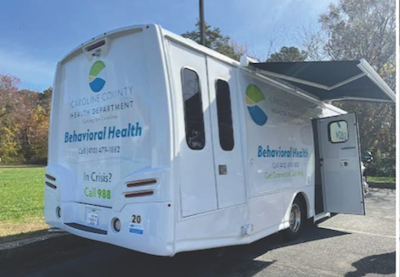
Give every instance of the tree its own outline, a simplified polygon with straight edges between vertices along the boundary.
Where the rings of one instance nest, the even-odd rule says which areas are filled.
[[[298,55],[304,54],[305,59],[314,61],[327,60],[358,60],[363,58],[367,60],[391,88],[395,91],[395,78],[396,74],[395,57],[395,27],[396,21],[394,0],[341,0],[336,4],[331,4],[327,12],[321,15],[319,21],[321,25],[320,29],[303,28],[297,33],[302,51],[294,47],[283,47],[280,52],[274,54],[266,61],[287,61],[301,60]],[[360,138],[362,151],[371,151],[375,157],[374,161],[368,168],[369,172],[376,175],[389,175],[394,176],[395,172],[395,106],[391,104],[344,101],[342,102],[334,102],[333,104],[347,111],[357,113],[359,122]],[[289,48],[294,48],[291,52]]]
[[[307,54],[304,50],[300,51],[298,48],[291,46],[293,47],[282,47],[279,52],[271,54],[271,56],[265,61],[270,62],[284,62],[299,61],[303,61],[307,59]]]
[[[296,34],[297,39],[299,42],[299,44],[305,53],[307,53],[307,60],[312,61],[321,61],[328,60],[331,58],[327,54],[325,50],[325,45],[328,40],[328,36],[324,30],[317,26],[311,26],[307,27],[303,26],[304,27],[299,28]]]
[[[338,5],[331,4],[327,13],[321,15],[319,20],[323,28],[328,34],[328,42],[325,46],[326,53],[334,60],[358,59],[365,58],[379,73],[383,65],[391,61],[395,58],[396,40],[395,34],[396,20],[395,12],[396,8],[394,0],[341,0]]]
[[[241,56],[247,52],[248,48],[247,46],[241,46],[234,41],[232,41],[230,37],[222,34],[221,33],[220,29],[215,27],[213,28],[205,22],[205,46],[231,58],[239,61]],[[183,37],[191,39],[196,42],[200,44],[200,33],[199,28],[200,22],[199,24],[199,20],[196,24],[196,29],[190,32],[185,32],[187,33],[182,34]]]
[[[39,100],[34,112],[31,125],[33,127],[30,133],[31,148],[33,155],[31,162],[43,164],[47,162],[48,146],[49,121],[51,104],[52,88],[49,88],[43,92],[38,94]]]
[[[18,111],[17,107],[20,103],[22,99],[18,93],[17,83],[19,83],[19,79],[15,77],[7,75],[0,75],[0,159],[4,162],[18,161],[22,161],[23,158],[20,152],[21,148],[20,144],[18,142],[19,127],[15,122],[14,116]]]
[[[29,131],[27,135],[29,142],[29,152],[30,156],[26,157],[29,162],[34,163],[38,163],[43,164],[47,162],[48,139],[49,121],[50,110],[38,103],[33,112],[29,126]]]
[[[328,11],[321,16],[319,20],[329,40],[324,46],[325,53],[333,60],[355,60],[363,58],[367,60],[390,86],[395,91],[395,25],[396,21],[395,12],[395,0],[341,0],[337,5],[331,4]],[[361,146],[364,151],[369,150],[380,157],[369,168],[371,173],[390,175],[394,176],[395,172],[395,105],[389,104],[348,102],[334,103],[339,107],[358,114],[360,129]]]
[[[0,119],[11,113],[14,109],[15,105],[18,103],[19,99],[17,92],[18,91],[17,86],[18,82],[19,84],[19,79],[13,76],[7,75],[1,75],[0,73]]]
[[[6,75],[0,75],[0,161],[3,163],[45,163],[47,159],[48,128],[50,111],[50,102],[52,91],[53,90],[49,89],[41,93],[26,90],[18,90],[17,86],[19,79],[15,77]]]

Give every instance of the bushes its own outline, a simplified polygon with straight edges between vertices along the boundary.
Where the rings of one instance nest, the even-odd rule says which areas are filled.
[[[375,153],[373,153],[374,158],[372,162],[366,165],[367,171],[367,175],[369,176],[384,177],[395,177],[396,173],[396,171],[395,164],[396,164],[394,155],[391,157],[382,153],[378,151]]]

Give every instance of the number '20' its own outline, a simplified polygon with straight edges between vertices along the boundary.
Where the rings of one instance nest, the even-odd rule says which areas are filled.
[[[141,223],[141,216],[139,215],[133,215],[132,218],[132,223],[139,223],[137,224]]]

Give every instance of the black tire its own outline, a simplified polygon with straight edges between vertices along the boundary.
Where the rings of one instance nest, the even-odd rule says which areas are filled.
[[[306,212],[306,208],[303,202],[299,197],[296,197],[296,198],[292,204],[291,211],[290,220],[289,218],[290,227],[287,229],[283,231],[283,235],[284,239],[289,240],[293,240],[299,237],[303,230],[306,224],[307,219]],[[299,212],[300,214],[297,213]]]

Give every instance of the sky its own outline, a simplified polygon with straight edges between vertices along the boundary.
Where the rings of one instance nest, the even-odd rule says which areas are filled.
[[[0,11],[0,74],[12,75],[18,77],[21,81],[18,88],[39,91],[43,91],[52,85],[54,76],[56,63],[64,57],[68,52],[89,39],[105,32],[126,26],[151,23],[155,23],[170,31],[179,34],[193,30],[198,17],[198,0],[115,0],[111,1],[95,0],[71,0],[65,1],[43,0],[14,0],[12,1],[3,1]],[[241,45],[246,44],[249,48],[249,53],[261,59],[265,59],[271,51],[278,51],[282,45],[291,46],[297,43],[296,35],[301,27],[313,28],[318,26],[319,15],[327,11],[330,2],[335,0],[205,0],[205,20],[213,27],[219,27],[224,35],[229,35],[233,40]],[[272,39],[274,43],[272,47],[270,43]]]

